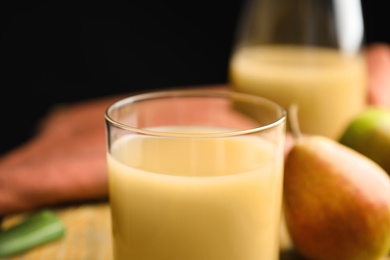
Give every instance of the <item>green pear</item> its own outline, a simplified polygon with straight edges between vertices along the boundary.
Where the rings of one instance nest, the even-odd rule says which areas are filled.
[[[366,110],[351,121],[341,137],[340,142],[341,143],[363,154],[376,162],[390,174],[390,108],[371,106],[366,109]]]
[[[390,177],[379,165],[367,157],[338,142],[322,136],[304,136],[297,139],[286,157],[285,166],[284,189],[284,215],[288,231],[295,249],[306,258],[314,260],[376,260],[388,254],[390,247]]]

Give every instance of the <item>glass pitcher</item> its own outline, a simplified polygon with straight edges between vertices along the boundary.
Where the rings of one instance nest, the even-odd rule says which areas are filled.
[[[299,125],[303,133],[323,135],[333,139],[338,139],[352,118],[362,111],[366,104],[366,69],[362,48],[364,40],[364,30],[361,4],[359,0],[248,0],[247,4],[242,11],[237,29],[237,33],[229,64],[229,85],[236,91],[252,93],[275,101],[287,109],[292,104],[296,104],[298,108]]]

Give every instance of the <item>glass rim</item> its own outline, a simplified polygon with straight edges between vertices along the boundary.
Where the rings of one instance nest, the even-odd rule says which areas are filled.
[[[261,132],[275,127],[286,121],[287,113],[283,107],[277,103],[269,99],[251,94],[244,93],[231,90],[193,89],[175,89],[171,90],[160,90],[131,95],[114,102],[107,107],[104,114],[107,122],[121,129],[144,135],[160,137],[222,137],[241,136],[257,132]],[[134,104],[138,102],[161,98],[175,98],[184,97],[204,97],[233,98],[239,100],[263,105],[265,104],[270,107],[274,107],[276,112],[277,110],[280,115],[273,121],[264,125],[259,126],[246,129],[215,132],[201,133],[169,132],[159,131],[155,131],[144,128],[140,128],[122,123],[110,116],[111,112],[116,109],[130,104]]]

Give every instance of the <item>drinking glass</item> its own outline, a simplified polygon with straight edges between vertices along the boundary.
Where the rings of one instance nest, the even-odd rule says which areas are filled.
[[[237,32],[229,64],[229,82],[233,90],[258,95],[273,100],[287,109],[293,104],[298,105],[298,117],[302,132],[323,135],[333,139],[339,139],[349,122],[366,107],[366,92],[367,80],[365,62],[362,53],[362,48],[364,37],[363,19],[360,0],[247,0],[238,21]]]
[[[174,90],[154,92],[131,96],[113,104],[106,110],[107,154],[109,181],[109,200],[111,212],[114,256],[116,260],[132,259],[141,260],[278,260],[278,239],[282,197],[283,157],[285,137],[285,112],[282,107],[271,101],[256,96],[228,91],[203,90]]]

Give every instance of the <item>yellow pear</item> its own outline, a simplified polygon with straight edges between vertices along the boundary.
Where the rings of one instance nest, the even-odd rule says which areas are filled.
[[[390,177],[379,165],[367,157],[344,145],[322,136],[304,136],[297,139],[286,157],[285,166],[284,189],[284,211],[287,228],[293,244],[297,251],[309,259],[314,260],[377,260],[389,253],[390,247]]]

